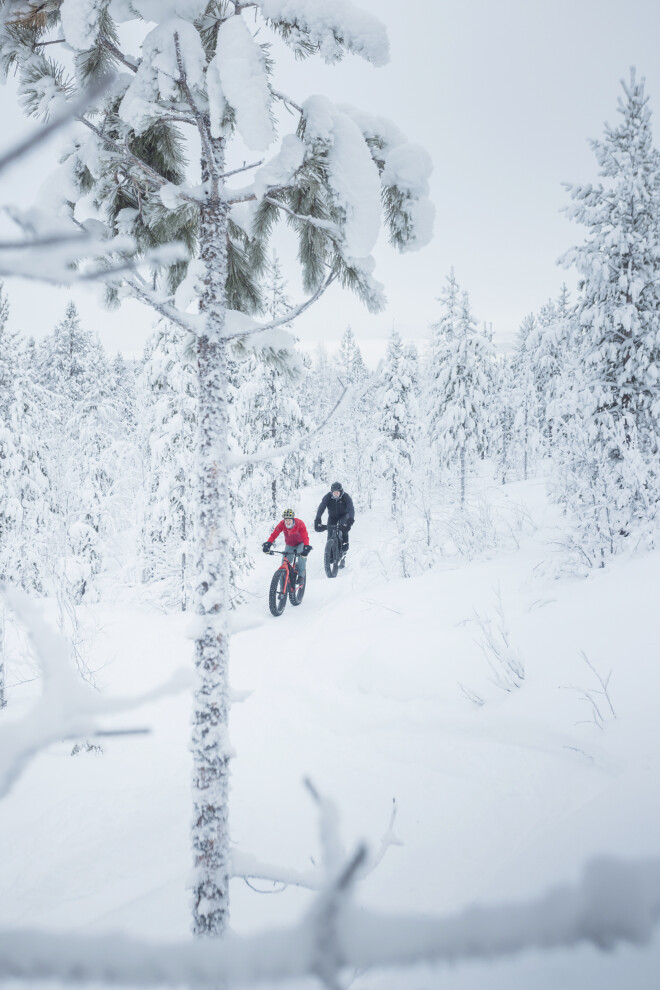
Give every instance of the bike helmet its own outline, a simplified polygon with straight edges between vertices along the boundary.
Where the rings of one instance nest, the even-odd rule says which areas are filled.
[[[343,486],[338,482],[333,482],[331,486],[330,491],[333,492],[337,491],[341,495],[343,492]]]
[[[282,518],[285,519],[293,519],[295,518],[295,514],[293,509],[288,508],[283,511]]]

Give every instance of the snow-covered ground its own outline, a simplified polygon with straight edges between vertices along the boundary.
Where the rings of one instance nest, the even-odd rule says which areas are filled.
[[[232,709],[233,764],[231,826],[236,851],[285,868],[307,869],[319,859],[317,811],[304,779],[338,805],[347,851],[364,838],[377,849],[396,803],[395,831],[400,840],[358,888],[358,903],[381,910],[449,915],[474,902],[497,904],[540,896],[556,883],[576,882],[586,861],[603,853],[631,859],[657,855],[660,831],[659,744],[660,552],[636,552],[585,578],[553,578],[547,565],[556,521],[539,480],[500,489],[499,502],[524,507],[526,523],[504,551],[486,551],[475,559],[440,559],[435,569],[406,580],[385,578],[378,549],[386,539],[387,516],[380,506],[360,518],[352,533],[348,567],[332,582],[323,574],[323,535],[314,534],[305,601],[276,620],[268,612],[267,593],[274,558],[260,557],[250,585],[250,601],[234,616],[232,687],[251,694]],[[189,697],[181,694],[107,721],[109,726],[151,727],[151,734],[104,739],[102,752],[71,755],[72,741],[53,746],[33,762],[0,808],[0,926],[94,933],[120,931],[160,940],[187,936],[190,808]],[[530,952],[496,963],[360,974],[352,984],[357,990],[585,990],[651,990],[659,985],[660,935],[650,948]],[[188,615],[167,615],[141,603],[137,592],[88,608],[88,655],[100,688],[129,695],[151,688],[191,662]],[[287,924],[300,916],[312,894],[255,880],[259,894],[238,879],[232,885],[232,927],[243,934]],[[505,631],[509,657],[525,669],[509,692],[493,683],[504,671],[482,642],[488,622],[497,639]],[[36,684],[11,688],[5,718],[28,705]],[[310,526],[320,492],[311,490],[296,510]],[[606,696],[598,679],[610,675]]]

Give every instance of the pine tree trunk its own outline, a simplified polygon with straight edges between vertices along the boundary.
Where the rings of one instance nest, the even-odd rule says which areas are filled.
[[[228,469],[227,346],[223,337],[226,311],[225,292],[227,272],[227,208],[218,196],[212,196],[200,209],[200,254],[205,266],[204,286],[199,308],[206,316],[205,333],[198,339],[198,403],[197,432],[198,472],[195,513],[197,557],[197,579],[196,608],[200,623],[196,645],[192,745],[194,762],[192,839],[194,862],[193,901],[193,932],[199,936],[220,936],[228,924],[229,900],[228,780],[230,755],[228,741],[229,689],[228,685],[229,537],[229,514]],[[224,149],[221,141],[213,142],[218,174],[222,173]],[[203,178],[208,180],[208,169],[203,169]]]

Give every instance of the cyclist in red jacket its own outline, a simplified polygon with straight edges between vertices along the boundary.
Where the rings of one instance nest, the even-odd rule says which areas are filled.
[[[305,576],[306,564],[306,557],[312,548],[309,544],[309,537],[304,521],[295,517],[294,509],[286,509],[283,513],[282,519],[275,528],[266,542],[264,542],[262,548],[264,553],[269,553],[280,533],[284,533],[286,547],[284,553],[292,563],[294,553],[299,553],[298,566],[298,572],[301,578]]]

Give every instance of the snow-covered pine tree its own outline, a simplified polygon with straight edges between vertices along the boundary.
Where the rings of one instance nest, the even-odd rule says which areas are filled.
[[[237,321],[228,311],[258,312],[263,305],[258,280],[264,268],[269,234],[282,217],[298,234],[304,286],[316,299],[334,280],[355,291],[372,310],[381,306],[382,292],[371,276],[371,250],[378,236],[381,196],[392,242],[400,249],[422,246],[430,237],[431,216],[427,203],[429,163],[424,152],[407,144],[393,124],[345,109],[339,110],[323,97],[311,97],[302,106],[270,85],[274,66],[252,34],[247,18],[256,16],[262,33],[271,29],[298,55],[319,54],[330,63],[353,51],[377,65],[388,61],[387,38],[379,21],[347,4],[332,8],[299,0],[257,0],[247,5],[234,0],[135,0],[130,4],[93,0],[69,0],[37,7],[22,0],[4,0],[0,40],[4,68],[17,67],[27,112],[41,115],[76,90],[118,68],[121,72],[104,97],[80,117],[82,129],[65,163],[67,199],[73,200],[72,182],[79,186],[78,214],[92,192],[110,239],[129,232],[143,249],[182,240],[200,258],[195,270],[200,288],[198,320],[177,314],[169,294],[185,273],[185,261],[165,262],[151,280],[134,271],[113,292],[129,291],[196,332],[199,375],[197,545],[199,632],[197,642],[193,749],[195,754],[193,847],[195,860],[194,927],[197,934],[220,934],[227,921],[229,865],[227,823],[228,746],[227,627],[229,541],[227,475],[227,350],[233,340],[287,356],[284,338],[260,333],[249,320]],[[247,188],[232,190],[228,173],[246,172],[244,146],[260,152],[275,141],[273,118],[282,106],[296,111],[296,134],[286,134]],[[55,50],[43,43],[62,36],[75,52],[75,79],[66,81]],[[184,174],[184,125],[195,130],[190,156],[198,145],[201,185]],[[121,51],[118,22],[143,21],[142,41],[137,51]],[[252,203],[249,217],[240,204]],[[124,36],[138,38],[135,27]],[[236,146],[236,168],[230,155]]]
[[[489,417],[489,403],[493,380],[494,351],[492,344],[480,329],[471,313],[468,294],[464,291],[459,301],[457,319],[444,322],[444,339],[438,327],[434,350],[430,438],[434,441],[439,453],[441,468],[444,472],[458,476],[460,504],[465,502],[468,469],[471,463],[483,454]]]
[[[352,329],[349,324],[342,335],[336,358],[339,377],[345,386],[359,384],[366,378],[367,374],[361,352]]]
[[[368,395],[370,376],[363,359],[361,351],[351,327],[347,326],[342,335],[338,349],[331,362],[335,372],[335,390],[349,388],[353,390],[353,400],[344,413],[333,420],[332,431],[325,434],[324,441],[327,445],[331,467],[326,468],[326,474],[345,479],[354,497],[369,496],[369,487],[373,466],[370,455],[375,434],[374,425],[368,420],[373,406],[373,396]]]
[[[261,375],[265,388],[264,398],[267,412],[265,420],[257,414],[254,418],[251,445],[244,449],[244,453],[255,452],[261,446],[268,447],[290,445],[292,437],[301,436],[308,430],[309,425],[300,408],[297,385],[291,382],[284,369],[273,363],[261,360]],[[279,517],[285,503],[291,502],[291,495],[308,482],[310,476],[308,468],[309,454],[302,450],[265,465],[270,477],[271,511],[274,522]],[[293,309],[277,253],[273,251],[265,281],[266,315],[272,320],[286,317]],[[289,327],[291,322],[285,319],[281,326]],[[244,437],[250,431],[244,428]],[[262,423],[259,437],[259,422]]]
[[[629,531],[635,515],[645,516],[657,498],[657,462],[660,414],[660,158],[652,143],[649,103],[643,81],[637,82],[634,69],[617,106],[621,119],[617,127],[606,125],[604,139],[591,142],[603,181],[594,185],[568,187],[573,202],[567,210],[569,217],[586,228],[586,243],[569,251],[562,260],[566,266],[574,265],[581,275],[575,343],[584,375],[577,414],[587,437],[584,445],[594,453],[583,481],[586,491],[597,490],[598,514],[604,511],[599,501],[602,492],[616,489],[619,493],[609,509],[612,524],[605,545],[614,548]],[[609,471],[611,478],[595,478],[593,472]],[[640,457],[646,463],[646,471],[641,470]]]
[[[140,437],[138,431],[137,394],[137,375],[138,363],[117,354],[109,365],[108,378],[109,394],[106,404],[109,448],[106,454],[106,469],[112,482],[106,497],[107,514],[112,523],[112,531],[117,554],[125,560],[127,555],[134,559],[138,515],[136,511],[141,503],[144,486],[143,462]]]
[[[427,391],[425,398],[427,429],[429,444],[440,458],[440,448],[444,427],[440,420],[445,400],[447,347],[456,335],[459,321],[461,292],[452,267],[438,299],[441,305],[441,317],[431,325],[430,354]]]
[[[63,165],[67,198],[79,223],[89,218],[89,203],[96,202],[94,220],[104,222],[109,240],[131,234],[142,250],[181,241],[199,261],[187,273],[199,288],[199,317],[184,316],[173,306],[172,291],[186,273],[187,259],[163,257],[161,268],[148,277],[136,270],[112,289],[115,298],[128,291],[196,333],[198,362],[198,487],[196,521],[198,569],[195,710],[193,720],[194,779],[194,930],[199,934],[219,935],[227,923],[229,862],[227,823],[228,748],[228,605],[229,541],[227,363],[231,344],[269,351],[287,361],[289,343],[285,335],[268,333],[240,314],[258,313],[264,307],[259,281],[265,269],[270,233],[281,218],[297,234],[304,287],[313,301],[335,281],[355,291],[372,311],[382,306],[382,289],[373,279],[371,253],[379,232],[382,205],[393,245],[402,250],[423,246],[431,236],[431,213],[427,204],[429,161],[422,149],[409,145],[391,123],[311,96],[302,104],[270,83],[275,67],[262,41],[271,31],[298,56],[320,55],[329,64],[352,52],[379,66],[388,60],[387,34],[378,20],[348,3],[333,5],[303,0],[130,0],[62,0],[58,3],[4,0],[0,9],[0,52],[5,70],[16,66],[26,112],[41,115],[114,67],[120,74],[80,118],[81,128]],[[283,108],[293,112],[295,133],[276,132],[275,121]],[[245,147],[259,154],[277,142],[273,155],[247,167]],[[68,76],[62,60],[72,48],[75,53],[75,76]],[[183,163],[196,155],[200,175],[187,175]],[[257,171],[246,187],[236,187],[250,169]],[[44,45],[64,37],[65,48]],[[188,125],[193,136],[187,145],[184,130]]]
[[[533,313],[523,320],[518,333],[516,348],[512,361],[513,387],[511,397],[514,409],[513,430],[514,444],[519,454],[520,469],[523,480],[527,480],[531,469],[537,457],[540,445],[539,412],[539,391],[529,342],[536,330],[536,320]]]
[[[49,522],[50,484],[44,458],[42,429],[45,417],[20,346],[19,336],[8,328],[9,308],[8,299],[0,282],[0,580],[17,584],[26,590],[42,591],[46,572],[44,554],[47,542],[46,531]]]
[[[48,452],[49,474],[52,479],[58,525],[54,527],[55,560],[51,562],[51,569],[67,586],[75,602],[93,591],[95,578],[102,566],[106,518],[105,503],[112,486],[108,453],[113,435],[119,432],[119,427],[111,428],[112,386],[109,367],[98,338],[83,327],[75,304],[69,302],[64,317],[40,344],[39,384],[50,397],[50,416],[45,427],[45,442]]]
[[[146,349],[140,383],[146,409],[142,418],[143,442],[149,451],[148,471],[145,483],[145,502],[141,521],[140,550],[143,563],[143,578],[161,582],[163,600],[175,602],[185,611],[191,598],[193,586],[193,563],[190,552],[192,543],[194,466],[194,441],[196,426],[196,374],[194,366],[194,349],[190,347],[190,335],[168,320],[161,320]]]
[[[316,347],[309,375],[300,392],[305,398],[304,411],[312,423],[323,423],[328,416],[340,393],[341,387],[338,382],[336,366],[330,357],[324,344],[320,342]],[[334,465],[341,461],[341,455],[337,451],[337,447],[341,445],[336,436],[337,426],[336,417],[323,433],[321,440],[312,453],[312,473],[315,480],[329,484],[335,473]]]
[[[535,320],[535,325],[526,340],[525,345],[533,369],[536,386],[539,427],[546,446],[551,450],[553,443],[553,423],[558,414],[561,418],[560,397],[565,368],[570,365],[575,337],[573,325],[574,314],[568,288],[564,283],[556,300],[551,298],[540,310]]]
[[[391,516],[394,520],[403,512],[412,488],[414,447],[418,432],[418,398],[415,391],[417,371],[416,362],[410,352],[403,344],[400,334],[394,327],[389,339],[384,363],[380,373],[379,392],[379,431],[378,458],[380,470],[389,487]]]

